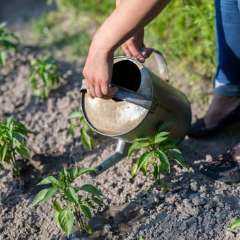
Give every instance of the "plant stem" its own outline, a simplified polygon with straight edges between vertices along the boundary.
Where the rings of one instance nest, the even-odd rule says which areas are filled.
[[[75,212],[77,220],[80,225],[84,230],[85,228],[85,224],[83,220],[80,212],[79,212],[77,207],[75,207]]]

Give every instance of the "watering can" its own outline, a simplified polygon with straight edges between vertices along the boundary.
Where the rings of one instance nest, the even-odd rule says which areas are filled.
[[[119,139],[119,143],[115,152],[121,155],[110,157],[111,161],[107,161],[107,165],[102,166],[101,171],[105,168],[109,167],[112,163],[120,160],[120,158],[126,154],[127,145],[135,139],[141,137],[145,137],[153,135],[163,123],[168,128],[163,131],[168,131],[173,138],[179,141],[183,139],[191,125],[191,109],[190,104],[185,95],[168,83],[169,75],[166,61],[160,52],[155,50],[143,65],[135,59],[124,56],[115,57],[114,59],[112,79],[111,84],[118,87],[118,92],[114,95],[112,99],[93,98],[87,93],[84,79],[82,85],[82,96],[81,105],[84,116],[90,127],[95,131],[102,135]]]

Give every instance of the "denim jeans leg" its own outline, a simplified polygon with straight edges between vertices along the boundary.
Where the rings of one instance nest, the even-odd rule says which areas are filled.
[[[240,96],[240,0],[215,0],[216,18],[216,24],[217,54],[217,70],[215,80],[215,86],[214,93],[218,95],[227,96]]]

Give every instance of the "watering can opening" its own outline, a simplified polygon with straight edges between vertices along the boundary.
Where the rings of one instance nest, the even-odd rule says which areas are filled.
[[[142,73],[143,65],[136,60],[123,57],[116,58],[113,66],[113,70],[111,84],[118,87],[118,91],[112,99],[94,98],[93,100],[86,91],[82,98],[82,110],[87,121],[94,130],[103,135],[113,137],[117,137],[123,134],[126,134],[136,128],[148,114],[151,104],[151,100],[146,100],[144,96],[141,95],[142,81]]]
[[[129,60],[124,60],[122,61],[117,62],[113,65],[112,82],[111,80],[112,85],[115,85],[119,87],[127,89],[131,91],[137,92],[140,87],[141,81],[141,73],[137,65],[133,62]]]

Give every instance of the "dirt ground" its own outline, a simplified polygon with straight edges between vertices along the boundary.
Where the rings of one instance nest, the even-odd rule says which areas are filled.
[[[199,169],[201,165],[229,149],[239,140],[238,126],[233,126],[217,136],[209,139],[199,140],[185,139],[181,145],[185,158],[191,167],[188,171],[176,167],[168,178],[170,188],[168,192],[158,189],[150,190],[153,182],[144,176],[138,176],[134,183],[130,182],[130,168],[134,158],[126,158],[119,163],[96,178],[96,182],[108,199],[109,207],[95,216],[91,221],[92,226],[97,230],[92,237],[83,236],[78,230],[70,239],[78,239],[131,240],[135,239],[154,240],[236,240],[240,239],[240,232],[231,232],[227,230],[227,225],[232,218],[240,215],[240,185],[227,185],[211,181],[200,174]],[[0,119],[12,115],[26,124],[35,133],[30,136],[29,145],[32,151],[32,158],[29,164],[25,166],[22,181],[13,180],[9,172],[3,172],[0,176],[0,239],[7,240],[32,240],[65,239],[59,231],[53,221],[53,213],[49,203],[35,207],[30,206],[32,199],[37,190],[35,185],[41,179],[49,174],[54,174],[63,167],[78,166],[96,166],[114,151],[116,140],[111,139],[96,135],[97,147],[92,153],[83,149],[78,137],[74,138],[67,136],[68,119],[69,113],[80,108],[81,65],[75,65],[64,62],[58,62],[64,79],[59,88],[51,94],[47,101],[40,101],[31,96],[31,92],[27,78],[28,74],[27,61],[31,56],[42,50],[35,48],[23,48],[15,59],[16,63],[0,70]],[[209,85],[203,83],[197,86],[184,82],[179,75],[172,73],[172,78],[175,85],[184,90],[187,96],[191,96],[193,90],[197,96],[204,96],[208,94]],[[202,115],[208,104],[199,97],[193,104],[193,115]],[[1,1],[0,16],[8,18],[7,10],[13,2],[19,7],[19,1]],[[20,20],[11,20],[9,25],[15,28]],[[22,21],[25,27],[24,17]]]

